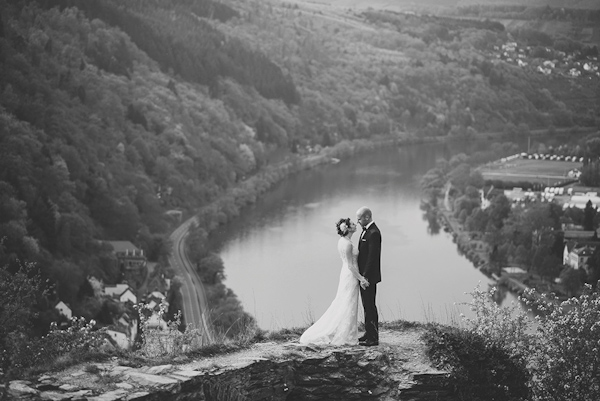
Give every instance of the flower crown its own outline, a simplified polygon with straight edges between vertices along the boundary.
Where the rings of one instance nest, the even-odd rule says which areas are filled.
[[[347,234],[350,227],[351,226],[351,222],[350,218],[342,218],[336,223],[336,227],[338,235],[343,236]]]

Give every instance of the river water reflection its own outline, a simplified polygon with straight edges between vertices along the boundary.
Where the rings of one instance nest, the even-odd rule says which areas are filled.
[[[341,217],[350,217],[354,222],[356,209],[364,205],[369,206],[382,233],[382,280],[377,289],[380,320],[438,321],[445,324],[459,319],[459,313],[471,314],[467,306],[459,305],[472,299],[468,294],[479,284],[483,290],[492,282],[460,254],[450,234],[444,232],[432,233],[420,207],[421,197],[419,179],[442,157],[447,158],[456,153],[474,151],[464,145],[418,145],[386,148],[295,175],[276,187],[234,221],[210,236],[224,262],[226,277],[225,284],[237,294],[245,310],[254,316],[262,329],[270,330],[307,325],[322,314],[335,296],[341,263],[337,250],[337,240],[334,224]],[[515,300],[514,296],[507,294],[503,302]],[[358,232],[353,239],[356,245]]]

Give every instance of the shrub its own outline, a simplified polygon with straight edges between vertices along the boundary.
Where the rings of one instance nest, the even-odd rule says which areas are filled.
[[[35,265],[31,263],[22,263],[18,261],[18,270],[14,272],[7,266],[0,266],[0,293],[3,301],[0,307],[0,382],[19,374],[18,368],[23,362],[19,355],[23,344],[29,336],[32,329],[32,321],[37,315],[35,308],[38,298],[47,295],[47,287]],[[0,254],[2,254],[5,238],[0,238]]]
[[[521,359],[513,357],[505,349],[498,345],[491,345],[481,335],[454,327],[437,325],[432,324],[425,334],[424,339],[428,346],[428,354],[432,361],[439,367],[450,371],[453,385],[452,393],[462,400],[526,400],[529,393],[527,384],[529,375],[524,364]]]
[[[141,338],[141,342],[139,350],[145,357],[153,358],[180,355],[185,352],[195,350],[201,347],[202,343],[202,334],[199,329],[195,329],[192,325],[187,325],[183,333],[179,330],[181,323],[181,311],[178,311],[173,320],[162,324],[164,322],[163,318],[168,307],[164,298],[156,311],[148,305],[141,303],[134,306],[137,310],[140,318]],[[158,323],[156,328],[151,327],[151,321],[153,317]]]
[[[581,296],[559,303],[553,294],[539,295],[533,290],[529,290],[524,294],[529,299],[528,303],[540,313],[537,317],[536,341],[532,342],[530,349],[530,368],[533,374],[531,384],[534,400],[572,400],[591,401],[600,399],[600,292],[587,283]]]
[[[475,315],[472,319],[460,314],[463,320],[466,324],[468,331],[483,338],[487,345],[500,347],[508,351],[511,356],[519,358],[526,358],[527,350],[532,337],[527,333],[531,331],[531,323],[530,319],[520,306],[513,303],[507,307],[501,307],[495,302],[497,289],[495,286],[488,291],[480,290],[479,284],[470,294],[473,300],[468,304],[471,310]]]
[[[535,322],[528,323],[525,312],[515,309],[514,305],[508,308],[496,305],[494,301],[495,288],[485,293],[477,287],[472,294],[471,308],[475,313],[475,317],[471,319],[464,318],[468,326],[466,332],[484,345],[484,351],[476,351],[478,342],[472,339],[460,340],[461,336],[445,334],[441,337],[438,354],[446,355],[445,359],[438,356],[438,360],[460,366],[465,366],[463,348],[473,347],[470,352],[479,352],[482,356],[497,358],[503,350],[516,367],[526,367],[527,371],[522,377],[527,377],[531,401],[545,401],[549,400],[566,401],[574,400],[589,401],[600,399],[600,291],[587,284],[581,296],[571,298],[561,303],[553,293],[543,294],[531,289],[526,290],[521,300],[536,313]],[[463,369],[458,376],[461,381],[470,383],[472,373]]]
[[[101,346],[107,342],[106,329],[94,330],[95,321],[86,322],[85,318],[73,317],[70,322],[70,326],[66,330],[59,329],[56,323],[52,323],[48,334],[39,338],[29,338],[21,333],[13,333],[8,340],[14,355],[12,368],[18,373],[34,367],[38,369],[50,368],[67,355],[70,360],[79,362],[87,360],[99,353]]]

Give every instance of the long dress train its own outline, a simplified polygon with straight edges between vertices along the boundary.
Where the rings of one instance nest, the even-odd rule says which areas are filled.
[[[348,238],[341,237],[338,243],[338,250],[343,261],[336,295],[330,306],[320,318],[301,335],[299,342],[302,344],[313,343],[313,344],[350,345],[358,344],[358,328],[359,284],[358,278],[360,277],[356,260],[358,252]]]

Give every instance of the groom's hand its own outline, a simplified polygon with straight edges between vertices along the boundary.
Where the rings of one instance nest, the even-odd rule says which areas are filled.
[[[366,289],[369,285],[369,283],[367,279],[364,279],[360,284],[361,288]]]

